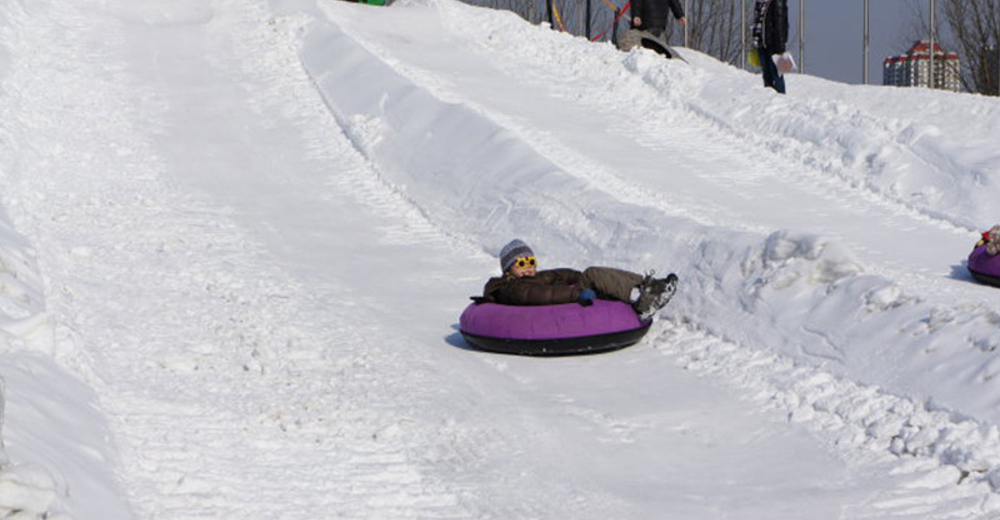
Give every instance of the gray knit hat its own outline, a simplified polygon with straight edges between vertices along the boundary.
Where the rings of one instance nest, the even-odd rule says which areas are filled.
[[[500,262],[503,272],[507,272],[514,263],[517,258],[529,256],[534,256],[534,253],[530,247],[520,239],[514,239],[502,248],[500,255]]]

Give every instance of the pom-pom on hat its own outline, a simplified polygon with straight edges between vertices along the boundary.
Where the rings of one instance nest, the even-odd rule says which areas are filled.
[[[534,253],[530,247],[520,239],[514,239],[504,246],[500,254],[500,263],[503,272],[507,272],[509,268],[513,265],[517,258],[530,256],[534,256]]]

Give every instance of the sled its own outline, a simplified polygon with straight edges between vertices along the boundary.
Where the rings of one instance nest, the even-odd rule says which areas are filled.
[[[468,343],[482,350],[508,354],[535,356],[559,356],[601,353],[619,349],[638,343],[649,329],[653,319],[641,320],[629,304],[622,302],[597,299],[590,307],[575,303],[535,306],[518,306],[489,303],[473,303],[466,308],[460,319],[460,332]]]
[[[1000,276],[991,275],[970,269],[970,273],[974,279],[980,283],[1000,288]]]
[[[651,50],[663,56],[668,59],[676,59],[686,62],[680,54],[661,37],[658,37],[647,31],[642,31],[634,29],[629,29],[619,40],[618,45],[619,49],[627,52],[636,47],[640,47]]]
[[[640,44],[643,48],[652,50],[657,53],[662,55],[668,59],[678,59],[686,62],[671,46],[660,40],[653,38],[642,38]]]
[[[977,242],[969,256],[967,262],[967,268],[975,280],[981,283],[997,287],[1000,287],[1000,254],[990,254],[990,242],[995,243],[1000,235],[1000,224],[992,228],[988,231],[983,233],[981,239]]]
[[[481,350],[498,353],[531,356],[562,356],[605,353],[630,346],[640,341],[646,333],[651,325],[651,320],[637,328],[620,332],[590,336],[561,338],[542,340],[532,340],[501,338],[482,336],[467,332],[462,333],[465,340],[472,345]]]
[[[993,286],[1000,287],[1000,255],[990,255],[987,250],[987,244],[981,243],[974,248],[967,261],[967,268],[975,280],[981,283]]]

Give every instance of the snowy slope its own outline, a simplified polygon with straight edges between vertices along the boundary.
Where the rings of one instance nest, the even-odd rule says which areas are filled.
[[[505,63],[512,51],[487,61],[485,51],[462,61],[451,59],[432,75],[429,68],[441,63],[438,39],[421,49],[415,36],[395,50],[381,42],[442,29],[428,24],[350,24],[353,34],[377,33],[371,52],[380,52],[375,64],[319,58],[314,76],[345,128],[391,180],[401,185],[443,225],[467,233],[496,233],[488,248],[513,232],[548,246],[557,257],[584,258],[641,269],[653,258],[685,275],[688,286],[673,319],[755,346],[923,401],[930,398],[956,412],[994,421],[997,408],[990,367],[998,292],[970,283],[962,262],[979,234],[954,223],[988,211],[988,205],[938,218],[952,209],[884,195],[869,182],[841,182],[848,177],[884,177],[886,166],[875,161],[847,162],[873,142],[899,156],[927,157],[948,148],[977,150],[936,161],[956,165],[953,170],[931,174],[980,178],[976,189],[942,179],[937,185],[952,187],[952,199],[975,200],[989,191],[988,179],[969,170],[998,165],[988,121],[980,127],[957,116],[933,151],[926,151],[915,138],[890,142],[861,117],[866,105],[817,117],[814,106],[835,102],[779,97],[755,89],[756,79],[691,56],[700,69],[658,61],[647,55],[621,56],[612,49],[571,39],[561,61],[555,43],[567,37],[553,34],[537,46],[513,46],[535,30],[510,17],[485,39],[495,47],[525,49],[517,67]],[[399,142],[413,142],[424,129],[460,110],[479,112],[483,137],[463,127],[463,141],[420,136],[419,158]],[[475,158],[493,144],[502,147],[521,145],[520,156],[540,155],[521,172],[516,163],[492,164]],[[522,96],[495,96],[472,71],[489,67],[502,68],[492,79],[513,77],[523,87]],[[370,83],[367,69],[398,62],[396,83],[365,89],[349,80]],[[996,107],[996,100],[944,94],[961,114]],[[572,62],[579,77],[545,82],[542,70]],[[426,112],[428,103],[412,100],[429,91],[437,93],[441,113],[415,118],[413,105]],[[828,147],[812,153],[807,146],[822,120],[830,127]],[[923,94],[878,88],[881,97],[895,94],[915,104]],[[497,186],[510,177],[528,177],[515,185],[517,207],[511,208],[511,189]],[[396,101],[380,93],[417,88],[425,89]],[[924,163],[909,169],[919,179],[931,175]],[[365,136],[381,123],[376,144],[367,147]],[[336,36],[312,45],[326,55]],[[770,130],[795,121],[807,121],[776,135]],[[475,36],[452,46],[477,50]],[[659,106],[636,101],[644,95],[664,100]],[[593,131],[566,132],[567,123]],[[906,128],[932,125],[918,120],[905,123]],[[490,26],[459,18],[465,27]],[[516,120],[532,114],[530,129]],[[852,165],[858,172],[828,175]],[[827,85],[830,98],[845,88]],[[838,141],[838,135],[853,136],[857,143]],[[749,125],[743,111],[759,114]],[[734,92],[751,92],[734,104]],[[835,154],[846,166],[829,166]],[[475,175],[453,162],[482,170]],[[679,92],[704,93],[689,100]],[[441,7],[445,18],[458,7]],[[609,195],[621,202],[613,204],[600,199]],[[936,373],[949,366],[949,378]],[[519,156],[505,148],[504,158]],[[898,118],[919,116],[900,111]],[[560,191],[539,189],[558,184]]]
[[[844,85],[793,74],[784,98],[760,87],[758,78],[688,50],[684,64],[643,51],[627,53],[525,23],[515,15],[440,0],[401,0],[386,9],[326,0],[195,1],[15,0],[0,6],[0,222],[0,262],[6,465],[0,475],[0,506],[41,517],[106,518],[803,518],[1000,518],[1000,383],[995,381],[999,291],[972,283],[963,265],[979,230],[989,227],[1000,155],[995,145],[1000,101],[976,96]],[[641,344],[613,354],[542,361],[470,351],[455,329],[458,314],[496,268],[495,253],[513,236],[530,242],[546,266],[602,264],[680,274],[682,289]]]

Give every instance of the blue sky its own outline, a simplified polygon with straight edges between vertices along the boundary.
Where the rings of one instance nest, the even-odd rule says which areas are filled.
[[[861,83],[863,76],[863,22],[864,0],[788,0],[790,13],[791,31],[789,46],[798,59],[798,8],[804,1],[805,23],[805,73],[847,83]],[[870,0],[869,84],[882,84],[882,63],[887,56],[901,54],[907,50],[916,38],[912,28],[915,24],[914,9],[919,8],[924,12],[929,12],[930,0]]]

